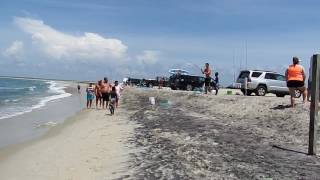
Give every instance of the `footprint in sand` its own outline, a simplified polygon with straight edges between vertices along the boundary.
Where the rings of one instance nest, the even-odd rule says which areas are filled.
[[[101,172],[102,168],[103,170],[102,166],[96,166],[89,168],[91,171],[97,172]]]

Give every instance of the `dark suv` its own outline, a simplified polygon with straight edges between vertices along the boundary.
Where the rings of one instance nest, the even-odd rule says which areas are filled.
[[[172,75],[169,80],[169,83],[172,90],[184,90],[191,91],[197,88],[202,88],[204,84],[204,77],[198,76],[184,75],[174,74],[176,75]]]
[[[157,80],[155,79],[146,79],[145,82],[146,86],[151,88],[155,86],[158,86],[159,84]]]

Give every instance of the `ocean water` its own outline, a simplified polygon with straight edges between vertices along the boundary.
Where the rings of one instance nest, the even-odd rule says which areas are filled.
[[[48,102],[68,97],[72,95],[64,91],[65,86],[63,83],[59,83],[54,81],[32,80],[20,79],[0,78],[0,120],[9,118],[17,116],[33,111],[34,109],[38,109],[44,107]]]

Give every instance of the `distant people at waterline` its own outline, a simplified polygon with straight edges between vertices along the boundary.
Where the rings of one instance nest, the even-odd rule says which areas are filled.
[[[295,90],[299,90],[302,93],[303,97],[303,102],[304,104],[306,100],[307,92],[305,86],[305,81],[306,77],[304,68],[300,64],[299,65],[300,61],[298,57],[293,57],[292,62],[293,60],[292,65],[289,66],[285,73],[287,82],[287,86],[289,89],[291,103],[291,107],[294,108],[295,106]]]
[[[87,88],[86,87],[87,99],[87,108],[91,108],[92,106],[92,102],[94,98],[94,88],[92,83],[91,82]]]
[[[81,93],[80,89],[81,91],[81,87],[78,83],[77,88],[79,94]]]
[[[100,80],[96,83],[95,84],[91,83],[89,85],[86,89],[87,97],[87,107],[88,109],[92,107],[92,103],[95,98],[96,100],[96,109],[104,109],[108,110],[109,109],[112,116],[114,114],[115,108],[119,108],[119,100],[121,96],[121,94],[124,89],[119,83],[118,81],[115,81],[114,84],[109,83],[108,79],[104,77],[104,80]]]
[[[205,63],[205,67],[203,71],[203,69],[201,69],[202,74],[204,74],[205,78],[205,94],[209,93],[207,92],[210,91],[211,91],[211,84],[210,86],[211,82],[211,75],[212,71],[210,67],[209,63]]]

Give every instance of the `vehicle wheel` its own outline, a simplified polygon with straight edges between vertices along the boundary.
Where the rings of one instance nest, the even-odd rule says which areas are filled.
[[[178,89],[174,86],[171,86],[172,91],[173,90],[177,90]]]
[[[192,91],[193,89],[192,85],[190,85],[188,84],[186,88],[187,91]]]
[[[285,97],[285,94],[276,94],[277,97]]]
[[[299,90],[295,90],[295,98],[300,98],[301,96],[301,92]]]
[[[256,90],[256,95],[259,96],[265,96],[267,92],[267,88],[265,86],[261,85],[260,84]]]

